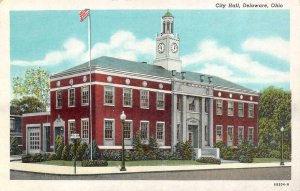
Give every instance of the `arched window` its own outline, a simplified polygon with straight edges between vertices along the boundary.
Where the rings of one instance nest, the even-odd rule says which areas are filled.
[[[167,22],[167,33],[170,33],[170,22]]]

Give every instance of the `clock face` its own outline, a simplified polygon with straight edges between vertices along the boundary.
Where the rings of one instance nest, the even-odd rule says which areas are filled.
[[[165,47],[164,43],[160,43],[158,46],[158,51],[159,53],[163,53],[165,49]]]
[[[178,45],[176,43],[172,43],[171,46],[171,50],[174,54],[175,53],[178,51]]]

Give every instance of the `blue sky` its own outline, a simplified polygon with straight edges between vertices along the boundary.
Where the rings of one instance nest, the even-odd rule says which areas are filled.
[[[288,54],[290,27],[289,20],[289,10],[245,10],[241,11],[223,10],[170,10],[175,17],[175,31],[180,37],[180,52],[184,70],[196,71],[218,76],[255,90],[259,91],[271,85],[288,90],[290,89],[289,74],[290,64]],[[23,76],[25,70],[29,68],[41,67],[48,70],[50,74],[56,73],[82,63],[87,60],[87,21],[79,22],[78,11],[66,11],[11,11],[10,13],[11,78],[17,76]],[[96,58],[103,55],[139,61],[146,61],[151,64],[155,56],[155,36],[160,30],[161,16],[166,12],[163,10],[92,10],[91,16],[92,30],[92,57]]]

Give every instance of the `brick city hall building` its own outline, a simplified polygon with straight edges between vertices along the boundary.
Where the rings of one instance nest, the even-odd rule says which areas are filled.
[[[83,141],[89,143],[94,139],[100,150],[107,149],[121,149],[122,141],[121,135],[122,125],[120,114],[124,111],[127,117],[124,125],[125,149],[131,149],[134,134],[140,129],[143,144],[148,144],[150,135],[156,139],[161,149],[174,150],[177,142],[190,140],[197,156],[210,155],[218,156],[217,149],[213,148],[217,141],[222,141],[229,146],[236,146],[245,139],[257,145],[258,127],[258,93],[242,86],[225,80],[218,77],[186,71],[182,71],[182,62],[179,55],[180,39],[173,31],[174,17],[168,11],[162,18],[162,29],[156,38],[156,57],[153,64],[124,60],[105,56],[91,60],[91,73],[88,62],[50,76],[50,89],[51,105],[50,112],[24,114],[22,123],[23,133],[23,149],[25,153],[52,152],[55,147],[55,140],[58,135],[63,135],[65,144],[70,143],[70,133],[77,131]],[[90,117],[90,105],[92,112]],[[89,97],[91,93],[91,104]]]

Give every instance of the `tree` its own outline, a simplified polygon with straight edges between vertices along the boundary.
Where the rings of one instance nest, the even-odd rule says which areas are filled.
[[[270,87],[264,90],[263,90],[260,96],[259,101],[259,146],[262,153],[271,157],[279,156],[281,145],[281,135],[280,128],[284,127],[285,131],[284,132],[284,143],[285,157],[290,156],[291,150],[291,93],[274,87]]]
[[[10,110],[10,114],[17,115],[22,115],[23,113],[27,113],[42,112],[46,110],[46,106],[35,97],[29,97],[25,96],[19,99],[13,99],[11,102]]]
[[[35,97],[47,107],[49,107],[50,103],[49,98],[49,73],[45,70],[39,67],[40,68],[26,69],[24,78],[20,77],[14,77],[13,80],[13,93],[16,98],[21,98],[24,96],[33,96]]]

